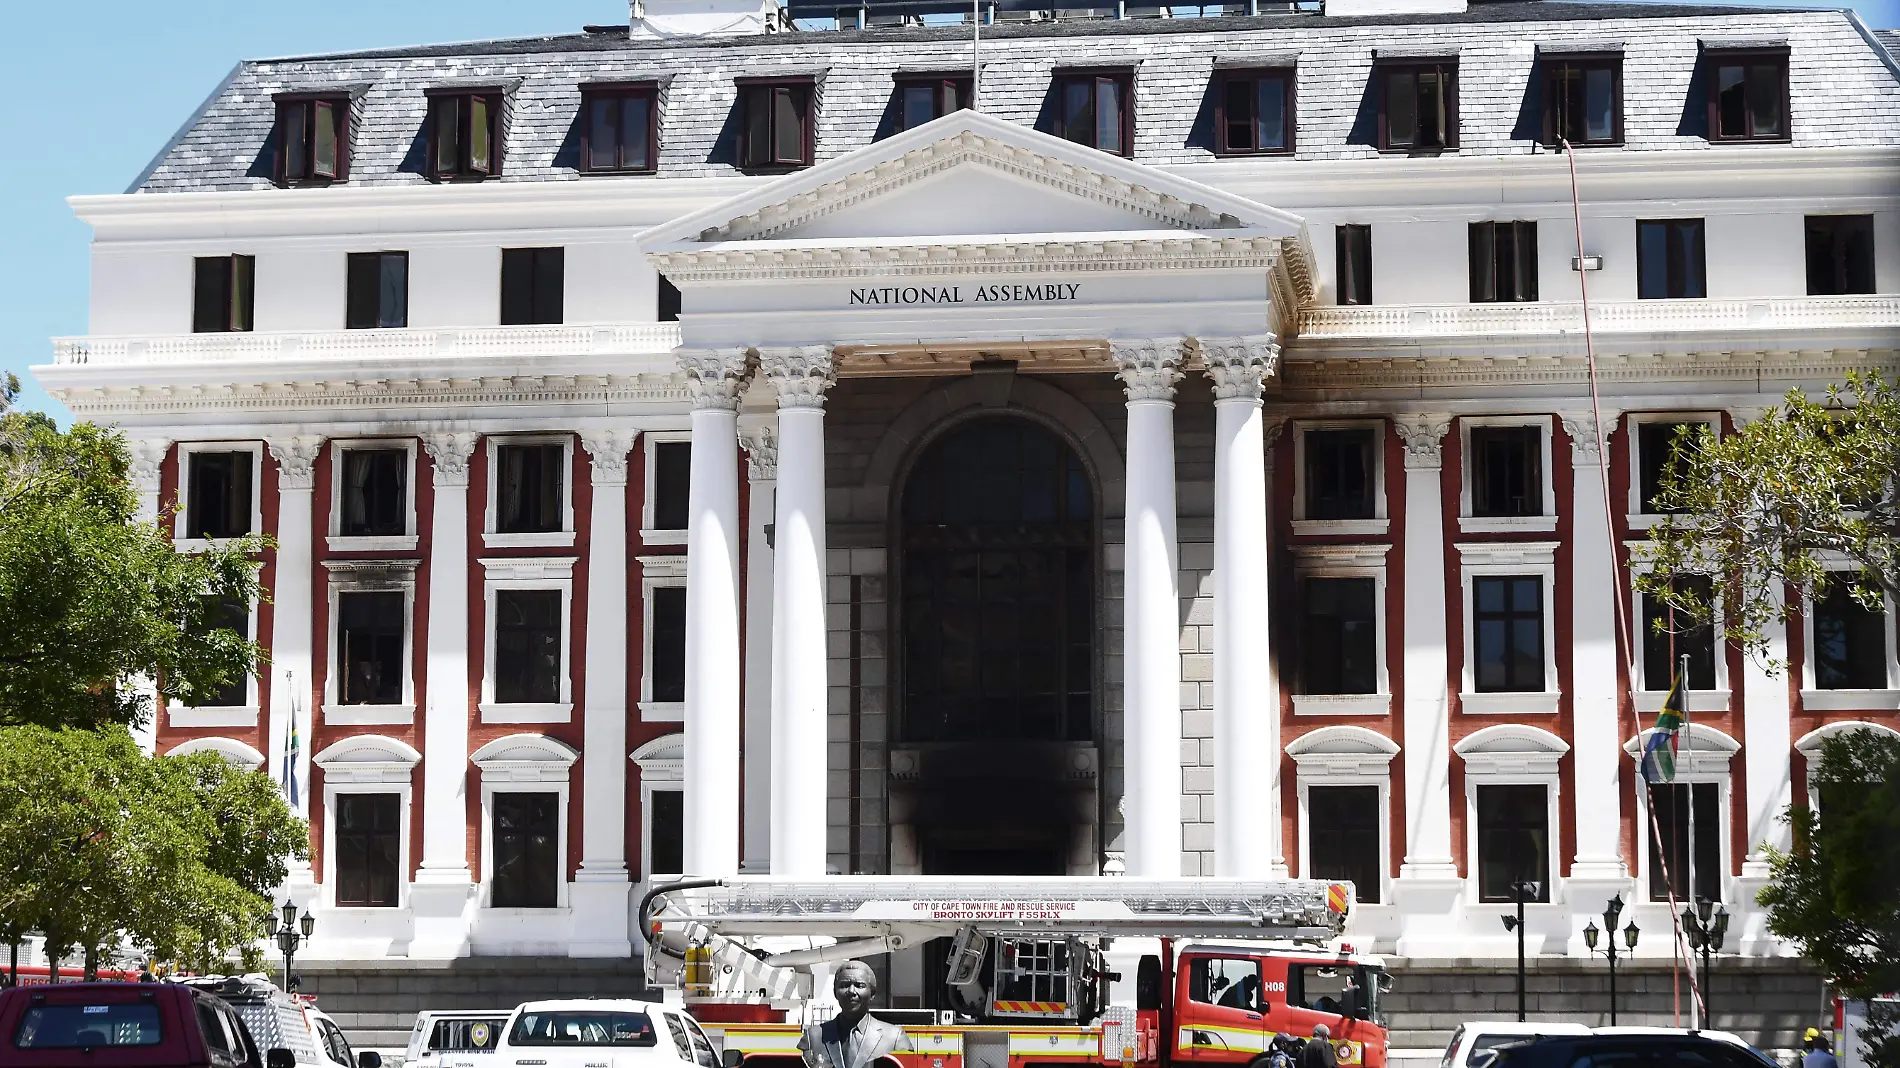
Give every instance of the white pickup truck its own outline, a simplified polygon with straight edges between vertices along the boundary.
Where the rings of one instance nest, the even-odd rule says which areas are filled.
[[[494,1068],[722,1068],[714,1046],[695,1020],[682,1010],[656,1003],[614,999],[573,999],[523,1003],[509,1016],[493,1058]]]

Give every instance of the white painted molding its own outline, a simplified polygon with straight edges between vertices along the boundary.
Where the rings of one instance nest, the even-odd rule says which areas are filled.
[[[222,757],[234,765],[252,771],[260,770],[266,761],[263,754],[248,744],[234,739],[219,737],[208,737],[189,740],[169,750],[167,756],[184,756],[200,752],[212,752]]]

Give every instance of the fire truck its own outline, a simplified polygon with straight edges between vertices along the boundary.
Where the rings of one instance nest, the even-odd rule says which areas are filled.
[[[824,998],[814,998],[814,975],[843,960],[918,947],[948,937],[942,985],[948,1009],[873,1011],[906,1029],[912,1045],[880,1068],[1207,1068],[1263,1066],[1277,1034],[1305,1040],[1325,1023],[1341,1066],[1385,1068],[1388,1036],[1381,1002],[1391,985],[1382,961],[1341,942],[1352,903],[1351,884],[1318,881],[1150,880],[1113,877],[998,879],[857,876],[805,881],[768,877],[692,880],[654,887],[640,903],[648,984],[676,992],[705,1029],[722,1035],[728,1063],[751,1068],[802,1068],[797,1047],[803,1027],[830,1014]]]

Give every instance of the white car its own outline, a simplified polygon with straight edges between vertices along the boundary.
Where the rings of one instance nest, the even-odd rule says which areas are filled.
[[[1586,1025],[1571,1023],[1499,1021],[1471,1021],[1460,1025],[1454,1032],[1441,1059],[1439,1068],[1471,1068],[1475,1063],[1481,1068],[1493,1050],[1507,1044],[1558,1035],[1586,1035],[1592,1032]]]
[[[511,1010],[441,1010],[423,1011],[417,1015],[405,1052],[403,1064],[407,1068],[478,1068],[495,1063],[493,1055],[511,1015]]]
[[[657,1003],[616,999],[573,999],[530,1002],[519,1006],[508,1019],[494,1058],[498,1068],[526,1065],[545,1068],[722,1068],[715,1048],[697,1022],[680,1009]]]
[[[266,975],[256,973],[240,976],[209,976],[186,979],[181,982],[211,992],[226,1001],[238,1015],[260,1049],[282,1048],[290,1050],[299,1068],[382,1068],[380,1055],[370,1050],[357,1055],[351,1048],[340,1027],[314,1004],[314,999],[288,994],[276,987]]]

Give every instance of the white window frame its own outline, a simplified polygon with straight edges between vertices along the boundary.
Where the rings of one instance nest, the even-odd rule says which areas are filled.
[[[1554,532],[1558,523],[1552,465],[1553,416],[1546,414],[1462,416],[1457,419],[1461,460],[1459,529],[1461,533]],[[1535,427],[1539,432],[1541,473],[1541,514],[1534,516],[1478,517],[1473,515],[1474,502],[1473,481],[1475,473],[1475,455],[1470,447],[1471,430],[1475,427]]]
[[[225,737],[200,737],[183,742],[167,751],[168,756],[183,756],[201,752],[213,752],[232,765],[243,770],[255,772],[263,768],[265,761],[263,754],[245,742]]]
[[[329,624],[327,629],[328,663],[321,710],[323,722],[336,725],[405,724],[414,722],[415,705],[414,658],[417,650],[414,623],[418,560],[330,560],[322,561],[329,574],[328,593]],[[340,703],[342,670],[340,632],[340,595],[351,592],[399,592],[403,594],[403,671],[401,703],[389,705],[345,705]]]
[[[188,528],[190,502],[191,456],[200,453],[228,453],[249,452],[252,458],[252,492],[250,526],[252,535],[261,535],[264,530],[262,506],[263,489],[262,478],[264,443],[254,440],[181,442],[177,447],[177,485],[175,499],[178,506],[173,518],[173,545],[181,551],[199,551],[228,543],[230,539],[207,539],[186,537],[184,533]]]
[[[1835,734],[1858,729],[1869,729],[1894,737],[1900,737],[1900,732],[1890,726],[1861,720],[1842,720],[1824,724],[1802,736],[1794,742],[1794,748],[1802,755],[1807,773],[1807,790],[1809,807],[1817,813],[1821,809],[1818,787],[1815,782],[1815,775],[1820,766],[1821,752],[1824,742]]]
[[[1391,548],[1390,544],[1295,545],[1296,573],[1300,583],[1319,578],[1372,578],[1375,584],[1374,613],[1376,640],[1376,673],[1375,692],[1370,694],[1293,694],[1293,704],[1295,715],[1390,715],[1392,700],[1388,666],[1387,621],[1387,557]]]
[[[1814,632],[1816,605],[1811,601],[1806,604],[1802,613],[1803,643],[1801,698],[1805,711],[1818,712],[1900,709],[1900,656],[1896,656],[1896,604],[1891,596],[1883,596],[1883,621],[1887,687],[1872,689],[1822,689],[1818,687],[1815,674],[1816,648]],[[1852,570],[1844,558],[1829,553],[1821,555],[1821,561],[1832,573]]]
[[[564,913],[570,908],[568,861],[571,826],[571,770],[580,752],[557,740],[540,735],[518,734],[501,737],[480,747],[468,758],[481,770],[481,879],[477,907],[492,915],[545,917]],[[492,903],[494,795],[498,793],[553,793],[558,795],[559,830],[557,848],[557,899],[554,908],[493,907]]]
[[[396,439],[357,438],[330,441],[330,515],[326,543],[330,551],[415,551],[419,546],[415,498],[418,469],[416,442],[414,438]],[[406,453],[405,502],[405,533],[401,535],[373,536],[345,536],[341,534],[342,498],[345,465],[343,454],[347,451],[395,451],[399,449]]]
[[[1463,634],[1460,705],[1462,714],[1490,715],[1557,714],[1561,697],[1556,662],[1555,594],[1557,542],[1495,541],[1455,544],[1460,557]],[[1475,686],[1474,578],[1482,576],[1540,576],[1543,583],[1543,641],[1545,690],[1532,692],[1477,692]]]
[[[640,769],[640,833],[639,878],[635,886],[644,887],[651,884],[656,873],[652,871],[653,813],[652,795],[660,791],[684,792],[684,733],[676,732],[658,737],[642,745],[632,753],[631,758]],[[684,873],[657,873],[672,876]]]
[[[572,679],[573,570],[576,560],[572,557],[543,558],[504,557],[480,559],[485,572],[484,671],[478,710],[484,723],[562,723],[571,721],[573,708]],[[496,593],[500,590],[559,590],[562,596],[559,700],[554,703],[499,703],[494,699],[497,624]]]
[[[1358,535],[1383,536],[1389,532],[1390,524],[1387,499],[1385,446],[1388,430],[1384,419],[1295,420],[1292,427],[1293,445],[1293,499],[1291,524],[1294,535]],[[1369,519],[1341,520],[1308,519],[1304,467],[1306,436],[1309,431],[1340,430],[1369,429],[1374,430],[1373,467],[1370,477],[1373,488],[1373,517]]]
[[[375,915],[392,913],[409,906],[412,847],[413,787],[414,769],[422,754],[399,740],[376,735],[355,735],[333,744],[312,758],[325,774],[322,893],[323,907],[353,914]],[[341,906],[336,903],[336,856],[337,798],[343,794],[399,794],[399,861],[398,898],[395,906]]]
[[[261,704],[258,673],[253,670],[245,675],[245,704],[233,706],[193,706],[167,699],[165,703],[167,725],[176,728],[231,727],[255,727],[260,714]],[[246,640],[256,642],[259,617],[258,604],[254,601],[248,605],[247,614]]]
[[[1638,714],[1658,714],[1669,690],[1672,680],[1663,680],[1659,689],[1647,678],[1642,645],[1651,638],[1643,616],[1643,594],[1632,587],[1630,601],[1633,627],[1636,631],[1637,650],[1632,665],[1632,698]],[[1729,709],[1732,698],[1727,660],[1728,642],[1721,637],[1722,618],[1719,609],[1715,623],[1717,634],[1714,663],[1716,689],[1710,690],[1684,690],[1690,713],[1722,713]],[[1648,574],[1654,569],[1644,550],[1652,544],[1646,541],[1629,541],[1624,544],[1629,551],[1629,567],[1631,575]]]
[[[682,555],[640,556],[642,575],[641,583],[642,641],[638,707],[642,722],[684,722],[684,702],[658,702],[652,698],[654,657],[653,638],[653,591],[658,588],[684,588],[687,583],[687,557]]]
[[[1296,762],[1299,849],[1298,856],[1299,870],[1303,878],[1312,878],[1309,788],[1317,786],[1378,786],[1380,821],[1379,848],[1380,900],[1379,907],[1392,905],[1391,835],[1392,831],[1390,762],[1400,749],[1398,743],[1370,729],[1349,725],[1331,725],[1308,732],[1287,745],[1284,750]]]
[[[1719,898],[1724,902],[1732,900],[1730,867],[1732,760],[1741,747],[1735,739],[1718,729],[1692,721],[1685,724],[1680,738],[1674,783],[1714,783],[1717,787],[1718,856],[1721,860],[1721,877],[1718,882]],[[1633,777],[1637,804],[1636,817],[1640,830],[1636,870],[1636,899],[1643,904],[1658,904],[1649,898],[1650,860],[1653,830],[1648,803],[1648,785],[1640,772],[1644,748],[1656,730],[1652,725],[1625,742],[1623,747],[1635,766]]]
[[[1480,836],[1476,798],[1479,785],[1541,785],[1546,789],[1547,869],[1551,885],[1546,888],[1545,901],[1525,903],[1527,911],[1563,909],[1560,841],[1562,837],[1560,761],[1570,748],[1561,738],[1540,728],[1521,724],[1497,724],[1480,729],[1452,746],[1454,751],[1464,760],[1467,893],[1468,907],[1495,911],[1499,916],[1516,908],[1513,902],[1487,902],[1480,900]]]
[[[1643,511],[1641,479],[1642,464],[1640,427],[1645,424],[1668,423],[1676,424],[1698,423],[1710,426],[1718,438],[1722,435],[1722,421],[1720,412],[1699,411],[1679,412],[1658,411],[1629,413],[1625,422],[1628,445],[1628,525],[1633,530],[1646,530],[1663,521],[1667,516],[1657,513],[1647,513]]]
[[[487,479],[487,495],[483,539],[485,548],[526,547],[572,547],[577,539],[573,501],[575,489],[574,434],[553,434],[501,435],[485,436]],[[506,446],[557,445],[563,448],[562,529],[554,532],[518,533],[498,533],[499,503],[499,450]]]
[[[660,529],[655,526],[655,514],[657,487],[657,446],[666,443],[691,443],[691,430],[667,431],[650,431],[643,432],[643,477],[642,482],[643,494],[640,535],[643,543],[651,545],[660,544],[685,544],[688,532],[684,529]]]

